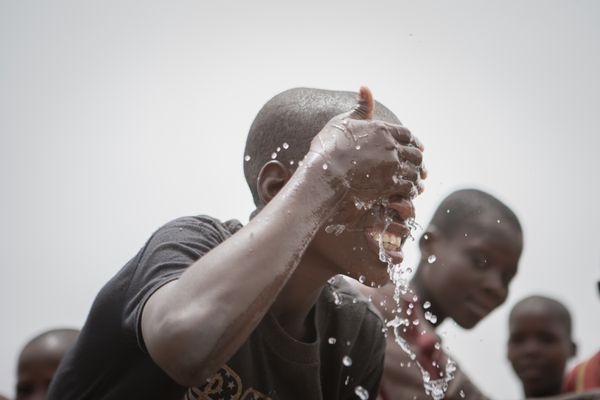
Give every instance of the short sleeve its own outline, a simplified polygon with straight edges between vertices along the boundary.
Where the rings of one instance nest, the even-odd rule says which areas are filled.
[[[218,221],[208,217],[185,217],[170,222],[155,232],[137,256],[131,261],[133,270],[126,292],[123,320],[126,330],[135,334],[138,344],[142,350],[146,352],[141,330],[141,319],[143,307],[151,296],[162,286],[179,278],[188,267],[201,257],[217,246],[231,235],[228,227]]]

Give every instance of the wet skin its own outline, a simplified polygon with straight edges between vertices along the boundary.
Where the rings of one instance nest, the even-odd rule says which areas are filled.
[[[521,381],[526,397],[538,397],[555,395],[561,393],[561,385],[567,360],[574,355],[575,348],[564,322],[542,306],[537,308],[520,309],[514,311],[510,321],[510,332],[507,354],[515,372]]]
[[[456,230],[456,234],[449,237],[436,233],[435,228],[422,237],[420,244],[422,253],[421,270],[413,282],[422,301],[428,300],[432,303],[431,312],[438,316],[437,324],[441,323],[445,318],[450,317],[463,328],[470,329],[506,300],[510,283],[517,271],[518,262],[522,249],[522,234],[509,223],[498,223],[494,216],[483,213],[476,221]],[[425,260],[434,254],[437,260],[431,264]]]
[[[365,274],[368,281],[377,281],[384,275],[385,269],[373,248],[373,238],[368,230],[382,225],[381,215],[368,210],[357,210],[353,201],[371,202],[382,198],[390,200],[396,210],[393,227],[400,236],[405,230],[405,216],[412,213],[411,199],[422,189],[421,179],[426,176],[421,164],[422,146],[404,126],[367,119],[373,114],[373,99],[369,90],[361,88],[359,103],[355,109],[332,119],[313,140],[301,167],[293,172],[274,159],[263,166],[257,180],[261,212],[238,232],[190,266],[179,279],[163,286],[152,295],[144,307],[142,317],[142,333],[149,352],[154,361],[177,382],[186,386],[199,386],[234,354],[247,338],[269,309],[289,334],[300,340],[309,340],[312,332],[308,316],[322,288],[330,277],[338,273]],[[336,237],[323,231],[328,224],[343,224],[353,228]],[[358,258],[352,254],[352,247],[366,248]],[[401,254],[389,254],[400,259]],[[398,248],[389,253],[400,253]]]

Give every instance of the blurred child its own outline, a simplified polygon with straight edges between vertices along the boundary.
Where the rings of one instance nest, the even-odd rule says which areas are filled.
[[[528,297],[515,304],[511,311],[509,319],[509,338],[507,355],[515,372],[522,384],[524,395],[530,398],[555,396],[560,394],[567,361],[576,354],[576,346],[572,339],[572,329],[571,316],[565,305],[554,299],[538,295]]]
[[[397,313],[393,298],[394,286],[390,284],[379,290],[366,289],[364,293],[373,296],[373,300],[388,321],[395,320],[404,323],[396,330],[408,347],[410,355],[399,346],[393,332],[388,330],[385,368],[379,397],[385,400],[426,399],[432,398],[425,393],[422,369],[433,380],[449,381],[444,399],[477,399],[485,397],[459,369],[452,371],[454,364],[448,362],[448,357],[441,346],[441,340],[435,332],[438,325],[447,318],[451,318],[463,328],[470,329],[505,301],[510,283],[516,273],[523,245],[521,226],[515,214],[503,203],[488,193],[474,189],[464,189],[452,193],[441,202],[419,242],[421,256],[418,268],[410,284],[411,290],[401,298],[401,312]],[[454,375],[454,379],[448,380],[449,375]]]
[[[44,332],[29,341],[22,350],[18,359],[17,371],[16,400],[45,400],[50,383],[60,362],[65,354],[72,346],[75,342],[80,331],[73,329],[55,329]]]

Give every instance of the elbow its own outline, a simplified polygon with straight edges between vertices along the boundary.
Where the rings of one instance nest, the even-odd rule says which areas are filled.
[[[205,382],[220,367],[211,362],[211,356],[215,347],[217,337],[214,329],[204,329],[210,325],[200,318],[188,318],[174,313],[162,318],[150,327],[143,327],[144,338],[148,352],[154,362],[178,384],[187,387],[202,386]],[[148,334],[144,332],[147,328]]]

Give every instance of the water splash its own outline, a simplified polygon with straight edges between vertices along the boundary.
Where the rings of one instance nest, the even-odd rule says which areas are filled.
[[[367,390],[361,386],[357,386],[355,389],[355,393],[359,398],[361,400],[368,400],[369,398],[369,394]]]
[[[346,226],[342,224],[333,224],[325,227],[325,232],[329,234],[333,234],[336,236],[338,236],[343,233],[346,228]]]
[[[343,365],[347,367],[350,367],[352,364],[352,359],[348,356],[344,356],[342,360]]]
[[[379,257],[382,262],[386,262],[388,266],[388,273],[392,282],[394,283],[394,299],[396,303],[396,315],[393,320],[387,322],[386,326],[393,329],[395,343],[402,349],[417,366],[421,371],[425,393],[435,400],[442,400],[445,396],[449,383],[454,377],[454,373],[456,369],[456,364],[448,357],[444,371],[439,373],[439,379],[432,379],[428,371],[422,366],[418,360],[415,352],[406,339],[402,336],[402,332],[406,332],[411,325],[411,321],[407,318],[401,317],[402,310],[400,301],[402,296],[405,296],[409,292],[413,294],[412,300],[417,303],[418,299],[408,286],[410,274],[412,269],[393,263],[391,259],[387,254],[384,248],[382,239],[380,237],[379,244]],[[437,317],[428,310],[425,314],[425,318],[433,324],[437,323]],[[409,303],[408,307],[405,311],[407,315],[411,315],[414,307],[413,303]],[[409,224],[411,232],[417,228],[421,228],[417,223]],[[435,255],[431,255],[428,259],[429,264],[436,261]],[[390,223],[386,218],[386,224],[381,236],[382,238]],[[431,303],[427,300],[422,308],[427,309],[431,307]],[[418,319],[414,319],[412,323],[414,330],[419,324]],[[424,233],[424,239],[428,240],[428,235]],[[408,362],[405,366],[409,367],[412,362]],[[426,334],[425,329],[420,334]],[[451,212],[448,208],[447,213]],[[441,367],[435,363],[438,368]]]

